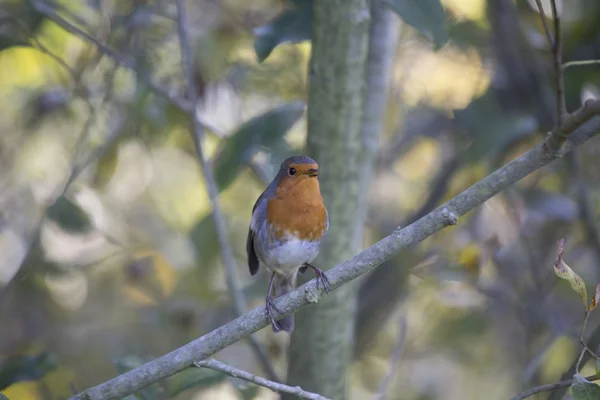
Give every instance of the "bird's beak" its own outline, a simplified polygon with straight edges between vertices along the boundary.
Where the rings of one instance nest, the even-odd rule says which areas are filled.
[[[305,172],[305,174],[311,177],[317,177],[319,173],[318,169],[314,168],[311,168]]]

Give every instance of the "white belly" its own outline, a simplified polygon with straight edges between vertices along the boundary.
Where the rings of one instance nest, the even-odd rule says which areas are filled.
[[[320,243],[319,241],[307,241],[293,238],[283,242],[268,251],[266,263],[267,267],[271,267],[275,269],[288,270],[293,270],[299,268],[305,263],[310,263],[315,259],[319,251]]]

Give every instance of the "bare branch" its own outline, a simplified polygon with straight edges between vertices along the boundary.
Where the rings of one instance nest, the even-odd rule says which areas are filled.
[[[395,348],[394,348],[391,360],[391,367],[389,372],[381,383],[378,389],[378,393],[374,400],[384,400],[393,376],[395,375],[400,359],[403,353],[404,346],[406,341],[407,333],[407,327],[406,320],[403,315],[400,319],[400,330]]]
[[[233,251],[228,238],[225,218],[220,207],[218,199],[219,193],[214,175],[212,164],[206,161],[202,147],[202,141],[204,134],[204,128],[198,116],[196,108],[198,97],[196,90],[193,60],[194,60],[192,47],[189,39],[184,0],[177,0],[178,31],[182,57],[182,61],[190,98],[192,103],[191,117],[193,121],[193,129],[192,136],[197,156],[207,188],[208,194],[212,208],[212,213],[222,258],[225,268],[227,284],[234,301],[234,308],[238,317],[244,314],[247,310],[246,302],[242,291],[235,277],[236,265]],[[248,336],[250,344],[268,375],[274,380],[280,381],[263,348],[253,336]]]
[[[561,21],[557,11],[556,0],[551,0],[551,6],[554,23],[554,29],[555,33],[552,48],[554,66],[556,90],[556,99],[557,117],[556,126],[562,126],[565,115],[567,111],[564,90],[564,79],[562,67],[562,44]]]
[[[329,399],[318,394],[307,392],[298,386],[294,387],[271,381],[239,369],[233,367],[213,359],[209,359],[193,363],[195,366],[203,368],[208,368],[228,375],[237,378],[268,388],[276,392],[280,392],[289,393],[303,399],[314,400],[329,400]]]
[[[541,0],[535,0],[539,11],[546,37],[550,46],[552,47],[554,42],[552,35],[550,32],[547,22],[545,12],[541,3]]]
[[[515,396],[509,400],[521,400],[539,393],[552,391],[572,386],[573,380],[569,379],[571,380],[567,380],[555,383],[540,386],[532,388],[522,392]],[[591,381],[595,381],[600,379],[597,375],[592,375],[585,378],[586,380]]]
[[[563,120],[566,113],[566,108],[564,94],[564,82],[562,62],[562,48],[561,27],[560,18],[558,14],[555,0],[551,0],[551,6],[554,25],[554,38],[552,38],[547,23],[545,12],[541,4],[541,0],[536,0],[536,2],[543,24],[547,39],[552,51],[555,76],[556,96],[556,111],[557,113],[556,126],[562,126]]]
[[[457,222],[457,218],[483,203],[501,191],[572,150],[600,132],[600,101],[589,100],[582,108],[567,118],[563,127],[554,131],[541,143],[464,191],[438,208],[409,226],[398,230],[366,249],[349,260],[329,270],[327,274],[331,284],[329,290],[334,290],[370,271],[402,250],[415,245],[437,232],[450,225]],[[208,358],[220,350],[251,334],[267,326],[270,322],[264,312],[264,307],[260,306],[184,346],[128,372],[87,390],[71,399],[76,400],[105,400],[121,398],[139,389],[193,366],[195,360]],[[287,294],[275,300],[275,318],[280,319],[310,304],[318,302],[324,294],[313,279]],[[564,145],[552,151],[553,144],[559,140],[559,136],[563,138]]]

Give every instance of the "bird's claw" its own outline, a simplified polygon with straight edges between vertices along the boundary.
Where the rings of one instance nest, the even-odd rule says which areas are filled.
[[[316,283],[317,289],[319,288],[319,284],[321,284],[326,293],[329,294],[330,281],[329,280],[325,274],[325,272],[318,268],[308,263],[303,266],[303,268],[309,267],[313,269],[317,277],[317,281]]]
[[[276,332],[278,332],[282,329],[279,323],[274,319],[273,314],[273,309],[277,311],[277,312],[281,312],[274,304],[273,300],[275,299],[271,296],[267,296],[266,299],[266,306],[265,306],[267,317],[271,321],[273,328]]]

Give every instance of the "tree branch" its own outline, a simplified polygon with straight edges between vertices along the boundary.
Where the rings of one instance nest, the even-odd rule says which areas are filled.
[[[509,400],[521,400],[539,393],[557,390],[562,388],[566,388],[571,386],[574,380],[570,379],[563,381],[559,382],[540,386],[532,388],[522,392],[515,396]],[[586,380],[591,381],[595,381],[600,379],[597,375],[592,375],[585,378]]]
[[[233,367],[213,359],[208,359],[194,363],[195,366],[203,368],[208,368],[228,375],[237,378],[268,388],[276,392],[280,392],[289,393],[303,399],[314,400],[329,400],[329,399],[318,394],[305,391],[298,386],[294,387],[274,382]]]
[[[551,6],[554,23],[554,32],[555,30],[554,41],[552,44],[552,48],[556,89],[556,107],[557,117],[556,126],[561,126],[563,122],[565,114],[567,113],[564,89],[564,77],[562,71],[562,44],[561,21],[557,11],[556,0],[551,0]]]
[[[563,127],[554,131],[541,143],[464,191],[435,210],[407,227],[395,231],[390,235],[366,249],[349,260],[327,271],[331,286],[330,290],[334,290],[370,271],[402,250],[415,245],[444,228],[457,223],[458,218],[531,173],[554,161],[600,132],[600,100],[588,100],[582,108],[567,118]],[[71,400],[101,400],[118,399],[137,390],[192,366],[195,361],[209,357],[224,348],[268,325],[269,321],[264,312],[264,307],[260,306],[184,346],[128,372],[74,396]],[[290,314],[309,304],[318,302],[324,294],[316,285],[317,280],[313,279],[289,293],[275,300],[276,309],[274,317],[278,319]],[[551,150],[550,143],[557,140],[558,135],[565,137],[564,146],[556,150]]]
[[[218,198],[219,194],[212,166],[206,159],[203,153],[202,144],[204,129],[197,112],[196,107],[198,100],[194,76],[193,53],[189,38],[185,8],[183,0],[177,0],[178,31],[184,71],[191,101],[193,106],[190,112],[193,123],[192,139],[195,147],[196,153],[203,174],[212,208],[212,216],[214,221],[222,259],[225,267],[227,285],[234,301],[234,308],[238,317],[246,312],[246,302],[242,291],[238,284],[235,276],[236,264],[233,251],[228,239],[225,218],[220,207]],[[261,364],[272,380],[280,381],[263,348],[253,336],[249,336],[248,339]]]

